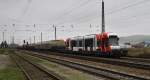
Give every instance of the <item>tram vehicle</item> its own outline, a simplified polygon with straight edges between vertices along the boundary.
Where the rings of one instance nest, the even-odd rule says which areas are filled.
[[[122,56],[126,55],[125,49],[124,51],[119,45],[119,38],[117,34],[113,33],[109,33],[103,32],[105,33],[97,34],[93,34],[84,36],[80,36],[71,38],[68,38],[65,43],[66,43],[66,48],[67,50],[72,51],[76,53],[77,52],[85,54],[95,54],[105,56]]]

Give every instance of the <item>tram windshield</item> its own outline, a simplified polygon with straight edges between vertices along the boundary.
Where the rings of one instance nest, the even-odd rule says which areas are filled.
[[[116,36],[110,36],[109,39],[109,44],[115,46],[119,45],[119,38]]]

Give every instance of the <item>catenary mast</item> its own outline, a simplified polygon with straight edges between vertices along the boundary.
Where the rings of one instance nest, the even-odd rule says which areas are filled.
[[[102,33],[105,32],[105,19],[104,6],[104,1],[102,0]]]

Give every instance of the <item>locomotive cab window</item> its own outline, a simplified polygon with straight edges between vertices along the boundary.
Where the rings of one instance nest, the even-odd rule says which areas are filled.
[[[110,36],[109,39],[109,44],[115,46],[119,45],[118,40],[119,42],[119,38],[116,36]]]

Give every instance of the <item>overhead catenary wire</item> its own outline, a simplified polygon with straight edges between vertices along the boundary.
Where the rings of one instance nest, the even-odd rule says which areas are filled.
[[[143,4],[149,1],[150,1],[150,0],[141,0],[143,1],[136,2],[132,4],[129,4],[116,10],[108,12],[105,13],[107,14],[111,14],[121,11],[125,10],[129,8],[134,7],[138,5]]]
[[[110,10],[106,10],[106,15],[108,15],[116,13],[120,11],[126,10],[126,9],[137,6],[141,4],[144,4],[150,0],[144,0],[140,1],[136,2],[136,0],[134,3],[134,1],[126,3],[125,6],[122,7],[118,9],[113,9],[115,10],[111,9],[113,10],[108,9]],[[81,18],[76,19],[76,22],[75,20],[71,20],[73,21],[71,22],[83,23],[87,21],[92,18],[93,19],[94,19],[100,16],[101,15],[97,16],[99,15],[94,16],[90,16],[90,15],[94,15],[95,13],[90,14],[92,13],[89,14],[84,16],[79,17]],[[81,21],[82,22],[80,22],[80,21]],[[65,22],[64,21],[64,23],[65,23]]]
[[[106,15],[110,15],[118,12],[121,11],[125,10],[129,8],[137,6],[141,4],[145,4],[146,2],[150,1],[150,0],[144,0],[134,3],[128,4],[123,7],[119,8],[120,9],[110,11],[106,11]],[[87,18],[85,21],[82,22],[85,22],[89,20],[91,18],[89,17],[88,19],[88,15],[86,16]],[[95,16],[95,18],[97,17],[99,16]],[[128,19],[130,19],[129,17]],[[81,21],[80,23],[82,23]],[[93,19],[94,19],[94,18],[93,17]]]
[[[70,15],[70,13],[71,13],[77,9],[79,9],[79,8],[84,6],[85,5],[90,2],[90,0],[86,0],[82,2],[80,1],[74,5],[78,4],[78,5],[74,7],[72,4],[73,7],[70,9],[66,8],[68,9],[62,10],[65,12],[63,13],[55,19],[58,20],[68,15]],[[69,8],[70,8],[70,7],[69,6]],[[58,22],[58,24],[59,24],[59,23]]]

